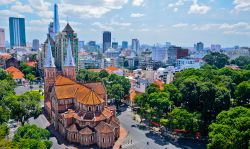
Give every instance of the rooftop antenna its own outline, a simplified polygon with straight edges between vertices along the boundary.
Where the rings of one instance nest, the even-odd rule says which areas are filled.
[[[68,23],[68,15],[67,17],[67,25]]]

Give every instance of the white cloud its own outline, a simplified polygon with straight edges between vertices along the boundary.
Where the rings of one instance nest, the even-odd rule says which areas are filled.
[[[173,27],[178,28],[188,28],[193,30],[204,31],[210,30],[212,29],[228,31],[233,30],[250,30],[250,23],[244,22],[236,22],[238,23],[228,24],[230,23],[214,24],[192,24],[184,23],[180,23],[173,25]]]
[[[100,22],[95,22],[91,25],[99,27],[100,29],[112,31],[113,29],[111,26],[104,24]]]
[[[193,3],[190,7],[188,13],[191,14],[206,14],[211,8],[208,6],[200,4],[198,4],[197,0],[193,0]]]
[[[144,15],[145,14],[139,13],[131,13],[130,17],[143,17]]]
[[[180,23],[173,25],[173,27],[178,28],[183,28],[188,26],[188,24],[186,23]]]
[[[0,0],[0,5],[4,5],[12,3],[16,1],[17,0]]]
[[[230,35],[243,35],[250,36],[250,32],[242,32],[233,30],[231,31],[224,31],[223,34]]]
[[[133,0],[132,3],[133,6],[142,6],[144,2],[144,0]]]
[[[34,11],[39,17],[47,19],[51,19],[53,17],[53,13],[50,9],[49,11],[50,4],[51,6],[50,2],[49,2],[45,0],[27,0],[29,1],[29,5],[36,11]]]
[[[250,11],[250,0],[234,0],[233,3],[235,6],[233,10],[233,12],[248,11]]]
[[[32,5],[30,6],[37,10],[41,11],[45,11],[49,10],[50,3],[44,0],[29,0],[29,4]]]
[[[178,11],[180,6],[184,5],[184,3],[188,0],[179,0],[174,3],[169,3],[168,6],[169,8],[173,9],[174,12],[177,12]]]
[[[19,1],[14,4],[16,5],[12,5],[10,9],[12,10],[10,11],[13,11],[23,13],[32,13],[33,11],[33,10],[30,5],[24,5],[20,2]]]
[[[65,14],[69,16],[74,16],[82,18],[88,17],[99,18],[103,16],[105,14],[109,12],[114,9],[122,9],[125,4],[127,4],[128,0],[105,0],[101,1],[99,0],[95,1],[95,3],[91,1],[74,1],[64,0],[60,5],[60,9],[61,9],[63,14]]]
[[[25,17],[23,15],[17,12],[16,12],[9,10],[0,10],[0,16],[5,17],[11,17],[9,16],[14,17]]]

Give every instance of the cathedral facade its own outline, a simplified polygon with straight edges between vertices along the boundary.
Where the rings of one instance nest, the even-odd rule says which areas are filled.
[[[74,57],[71,46],[71,40],[68,39],[66,54],[62,68],[62,70],[58,70],[56,67],[49,39],[44,64],[44,91],[45,95],[44,106],[47,117],[51,124],[64,138],[70,142],[79,144],[83,146],[87,146],[95,144],[102,148],[109,148],[113,146],[115,142],[119,137],[120,127],[120,123],[115,114],[115,109],[107,105],[107,95],[105,87],[102,82],[88,83],[83,84],[76,81],[76,66]]]

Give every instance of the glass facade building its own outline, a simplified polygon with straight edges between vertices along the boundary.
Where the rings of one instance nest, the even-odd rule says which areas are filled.
[[[10,44],[11,48],[15,47],[16,46],[26,46],[26,42],[25,25],[25,19],[23,18],[18,18],[10,17],[9,19],[9,23],[10,39]]]

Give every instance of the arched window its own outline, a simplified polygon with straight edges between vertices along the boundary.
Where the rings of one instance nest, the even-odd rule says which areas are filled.
[[[103,142],[104,144],[105,140],[103,137]]]
[[[99,106],[96,106],[96,111],[99,111]]]
[[[91,111],[91,107],[88,107],[88,111]]]

